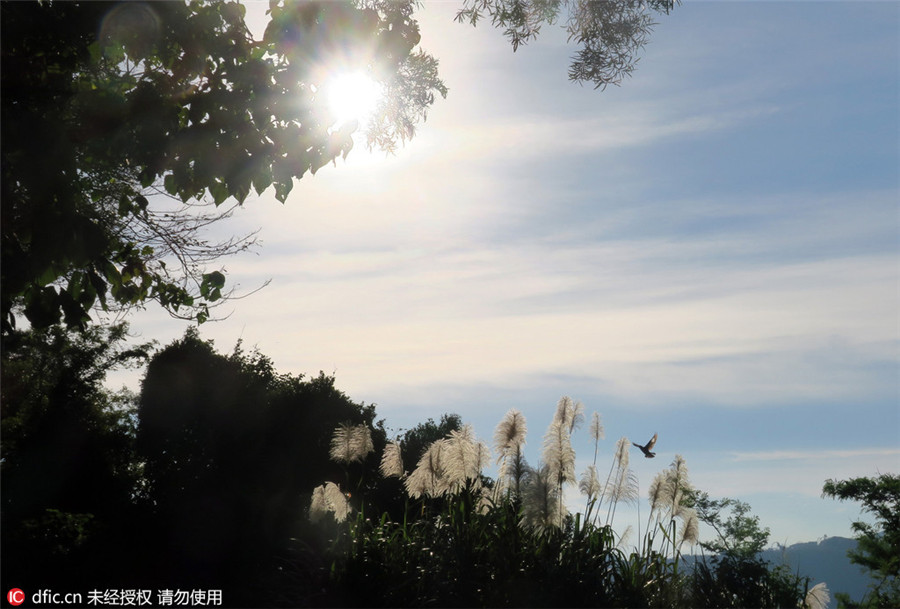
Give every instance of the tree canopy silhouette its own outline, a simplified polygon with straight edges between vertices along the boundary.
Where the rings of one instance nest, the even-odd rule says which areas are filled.
[[[837,595],[843,607],[877,607],[900,606],[900,476],[888,473],[872,477],[861,477],[845,480],[827,480],[823,487],[823,496],[841,500],[861,501],[863,510],[875,516],[875,524],[862,521],[853,522],[852,528],[857,535],[858,548],[849,553],[850,560],[871,572],[876,583],[860,604],[853,604],[846,595]]]
[[[638,61],[640,51],[648,41],[654,25],[653,13],[669,13],[678,0],[465,0],[464,7],[457,12],[456,20],[476,25],[482,18],[489,18],[493,26],[503,30],[514,51],[521,45],[537,38],[543,25],[554,25],[562,20],[570,43],[574,41],[579,47],[570,64],[569,79],[578,83],[590,82],[596,88],[604,89],[610,84],[618,85],[632,73]]]
[[[705,556],[695,564],[695,575],[693,586],[697,606],[722,607],[746,607],[789,606],[796,603],[797,579],[786,565],[779,565],[773,568],[764,560],[761,553],[768,541],[770,530],[760,525],[759,517],[752,514],[750,504],[733,498],[713,499],[706,492],[692,491],[687,501],[696,511],[698,518],[716,533],[711,541],[700,542],[700,546],[712,554],[709,563]]]
[[[355,403],[334,387],[334,379],[323,375],[310,379],[275,373],[271,360],[256,352],[246,354],[238,347],[229,357],[218,353],[210,342],[201,340],[195,330],[189,330],[184,337],[158,352],[150,361],[139,398],[137,452],[143,461],[147,500],[152,507],[156,542],[149,542],[165,560],[156,565],[172,579],[185,572],[195,578],[200,574],[220,582],[238,574],[245,575],[289,547],[289,541],[306,523],[305,513],[312,490],[324,480],[333,480],[355,490],[366,477],[375,480],[378,464],[376,455],[345,469],[328,458],[332,431],[341,423],[369,426],[379,455],[385,444],[385,432],[374,422],[375,408]]]
[[[17,348],[0,369],[3,441],[0,447],[2,462],[2,560],[5,578],[23,588],[45,586],[50,582],[80,584],[96,566],[91,555],[113,555],[110,550],[129,518],[134,494],[139,485],[140,472],[134,451],[134,416],[127,395],[113,394],[101,385],[109,368],[146,360],[148,345],[127,349],[123,343],[125,327],[120,325],[107,328],[94,327],[84,332],[72,332],[59,328],[14,333],[10,338]]]
[[[320,91],[330,65],[359,66],[382,84],[386,95],[366,127],[369,143],[388,149],[410,136],[436,96],[448,92],[437,76],[437,61],[415,48],[420,39],[411,1],[373,1],[359,5],[329,2],[270,2],[270,21],[261,40],[255,40],[245,22],[245,6],[236,2],[200,3],[2,2],[2,52],[2,318],[4,331],[10,331],[19,313],[37,328],[60,322],[76,327],[88,322],[91,307],[130,306],[154,299],[170,311],[204,321],[209,315],[209,304],[222,298],[225,277],[218,269],[208,273],[204,263],[247,246],[243,238],[210,245],[197,235],[200,227],[220,216],[201,211],[199,224],[182,210],[160,209],[152,194],[163,193],[182,202],[208,200],[217,206],[230,198],[242,203],[250,193],[274,188],[275,198],[284,202],[297,179],[350,152],[355,124],[336,124]]]

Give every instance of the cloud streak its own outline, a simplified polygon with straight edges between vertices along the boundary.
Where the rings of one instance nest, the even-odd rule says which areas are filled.
[[[864,457],[880,457],[893,458],[895,465],[900,465],[900,448],[894,447],[866,447],[868,448],[833,450],[773,450],[757,452],[738,452],[732,453],[732,459],[739,462],[782,461],[819,461],[825,459],[846,459]]]

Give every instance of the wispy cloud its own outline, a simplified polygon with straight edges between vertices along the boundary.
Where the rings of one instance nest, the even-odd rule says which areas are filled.
[[[454,203],[436,197],[434,214],[456,211],[447,227],[432,226],[425,211],[413,212],[399,223],[366,211],[366,203],[341,198],[313,210],[278,208],[285,218],[267,226],[266,255],[229,263],[230,276],[248,286],[272,277],[276,280],[261,294],[239,303],[241,316],[254,336],[277,337],[283,346],[264,347],[283,366],[303,372],[334,361],[353,391],[382,393],[401,379],[415,378],[424,385],[458,382],[522,383],[543,373],[577,375],[616,395],[653,397],[667,394],[742,406],[879,396],[880,400],[897,393],[896,378],[885,373],[897,356],[897,270],[885,193],[864,193],[808,202],[775,198],[735,207],[765,219],[761,223],[723,222],[693,234],[677,228],[634,235],[625,223],[609,238],[560,233],[551,227],[541,239],[478,234],[480,206],[500,205],[489,200]],[[714,202],[704,202],[700,212],[684,202],[686,215],[714,216]],[[362,215],[336,231],[323,230],[348,212]],[[316,351],[280,351],[290,345],[315,344]],[[275,301],[291,322],[272,314]]]
[[[868,448],[837,450],[772,450],[757,452],[738,452],[732,453],[732,459],[741,462],[776,461],[819,461],[825,459],[842,459],[862,457],[892,457],[896,459],[895,463],[900,466],[900,448],[892,447],[872,447]]]
[[[705,458],[702,470],[697,474],[695,482],[714,496],[746,497],[755,495],[788,494],[799,494],[812,498],[821,496],[822,486],[826,479],[846,479],[900,471],[900,452],[894,447],[875,447],[871,448],[790,450],[763,450],[751,453],[732,453],[731,458],[726,457],[717,459],[710,455]],[[745,455],[740,459],[735,458],[736,454]]]
[[[687,138],[743,126],[778,112],[777,108],[770,106],[749,107],[743,110],[731,110],[700,114],[694,113],[677,114],[662,105],[645,104],[638,107],[625,107],[599,116],[519,115],[504,121],[495,121],[471,125],[464,130],[456,129],[439,134],[445,152],[454,157],[475,161],[502,155],[505,162],[539,159],[548,160],[549,155],[581,155],[600,152],[621,151],[634,147],[646,146],[676,137]]]

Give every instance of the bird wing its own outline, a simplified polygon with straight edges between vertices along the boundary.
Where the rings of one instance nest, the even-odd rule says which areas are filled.
[[[651,440],[650,440],[646,446],[646,450],[651,450],[654,446],[657,440],[658,435],[659,434],[655,433]]]

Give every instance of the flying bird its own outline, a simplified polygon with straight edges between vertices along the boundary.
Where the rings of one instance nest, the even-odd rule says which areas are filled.
[[[655,457],[655,453],[650,451],[656,443],[658,434],[656,432],[653,437],[649,441],[646,445],[642,446],[636,443],[632,442],[632,444],[640,449],[644,454],[645,458],[651,458]]]

